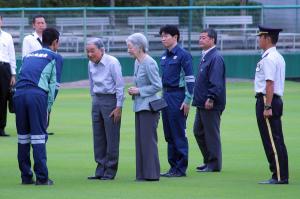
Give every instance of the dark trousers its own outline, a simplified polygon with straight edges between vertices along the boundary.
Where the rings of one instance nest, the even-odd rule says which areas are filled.
[[[221,111],[215,110],[209,110],[197,108],[196,113],[194,124],[194,129],[193,129],[195,137],[203,157],[204,164],[208,165],[208,168],[214,171],[221,171],[222,167],[222,155],[220,135],[220,121]]]
[[[47,116],[48,96],[46,92],[39,89],[18,89],[15,94],[13,99],[15,110],[16,118],[16,122],[18,137],[18,158],[19,168],[21,172],[21,176],[22,180],[26,182],[31,180],[33,176],[31,169],[30,152],[30,145],[33,149],[34,167],[33,168],[36,175],[37,180],[43,182],[48,179],[48,170],[47,166],[46,145],[47,137],[46,128]]]
[[[94,149],[94,154],[95,160],[98,164],[95,172],[95,176],[114,178],[117,172],[118,167],[119,151],[120,133],[120,129],[121,121],[115,123],[112,117],[109,116],[116,107],[116,96],[108,94],[99,94],[93,96],[92,103],[92,119],[93,127]]]
[[[177,172],[181,174],[186,174],[186,170],[188,165],[188,141],[186,135],[186,118],[184,115],[183,110],[179,110],[184,100],[185,96],[184,91],[172,91],[170,92],[163,92],[163,98],[167,101],[168,106],[162,110],[162,117],[165,139],[168,144],[168,161],[170,165],[170,172]]]
[[[160,167],[158,151],[157,142],[157,128],[159,120],[159,112],[144,111],[140,111],[135,113],[135,130],[136,138],[135,136],[136,152],[136,180],[151,179],[159,179],[160,175]]]
[[[265,119],[263,115],[264,109],[264,101],[263,96],[258,96],[256,103],[256,115],[258,126],[266,156],[269,163],[269,167],[272,173],[272,178],[279,180],[285,180],[289,178],[288,163],[288,156],[286,146],[285,146],[282,128],[281,118],[283,110],[283,103],[281,98],[277,96],[274,96],[272,102],[272,117]],[[268,128],[268,122],[270,128]]]
[[[5,129],[7,120],[7,104],[9,96],[10,85],[11,77],[11,72],[10,65],[7,63],[0,62],[0,131]]]

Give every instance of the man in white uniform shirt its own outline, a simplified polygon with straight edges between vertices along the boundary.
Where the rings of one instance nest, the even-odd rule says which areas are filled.
[[[42,35],[43,31],[46,29],[46,24],[44,16],[40,15],[37,15],[33,17],[32,24],[34,31],[34,32],[24,37],[22,48],[22,58],[28,54],[34,51],[42,49]]]
[[[0,14],[0,136],[8,136],[10,135],[6,134],[4,130],[6,125],[7,115],[7,104],[9,96],[10,88],[15,85],[16,67],[15,51],[12,36],[8,33],[4,31],[1,29],[2,25],[2,17]]]
[[[283,136],[281,118],[283,110],[283,103],[282,98],[284,90],[285,72],[285,62],[283,57],[276,49],[276,44],[278,40],[279,33],[282,29],[269,28],[261,26],[259,26],[259,46],[264,51],[260,61],[257,64],[255,76],[255,89],[257,101],[256,102],[256,117],[265,152],[269,163],[269,167],[272,173],[272,177],[268,180],[260,182],[260,184],[288,184],[289,175],[288,168],[288,156]]]
[[[34,32],[24,37],[22,47],[22,58],[23,58],[28,54],[37,50],[43,49],[42,48],[42,34],[45,29],[46,29],[47,25],[45,19],[46,18],[42,15],[35,15],[32,20],[32,26],[34,30]],[[47,127],[49,126],[50,116],[50,111],[48,117]],[[51,132],[48,132],[48,135],[52,135],[55,133]]]

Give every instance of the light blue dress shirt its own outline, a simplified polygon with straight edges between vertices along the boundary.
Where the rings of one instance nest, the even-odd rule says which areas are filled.
[[[116,94],[117,102],[117,107],[122,107],[124,100],[124,80],[122,76],[121,66],[117,58],[107,54],[104,54],[99,63],[94,63],[90,61],[89,60],[88,66],[90,86],[90,92],[92,96],[96,94]]]

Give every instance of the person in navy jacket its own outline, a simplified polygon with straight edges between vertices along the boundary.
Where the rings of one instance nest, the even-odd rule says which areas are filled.
[[[166,49],[161,58],[160,63],[162,74],[163,97],[169,106],[162,110],[162,117],[165,139],[168,144],[168,161],[170,165],[170,169],[166,172],[160,175],[164,177],[185,177],[188,164],[188,141],[186,135],[186,119],[187,119],[190,107],[190,103],[192,99],[194,84],[195,80],[193,72],[192,57],[190,53],[181,47],[178,43],[180,39],[180,33],[178,28],[173,25],[166,25],[161,28],[159,33],[161,37],[162,44]]]
[[[194,134],[203,157],[204,164],[196,168],[198,172],[217,172],[221,171],[222,165],[222,156],[220,134],[220,117],[225,108],[226,100],[225,66],[223,58],[218,51],[216,47],[217,39],[217,32],[213,29],[209,28],[202,31],[199,38],[199,46],[203,49],[202,53],[202,57],[195,82],[193,102],[192,105],[197,108],[194,124]]]
[[[59,32],[53,28],[48,28],[43,31],[43,48],[39,50],[30,53],[23,58],[23,62],[18,76],[18,80],[16,84],[16,91],[13,98],[14,105],[16,116],[16,124],[18,136],[18,161],[23,185],[31,184],[42,185],[52,185],[53,181],[48,176],[46,148],[47,137],[46,127],[48,116],[57,94],[61,78],[61,74],[63,65],[63,58],[58,54],[56,52],[59,46]],[[30,152],[30,146],[33,150],[34,164],[33,168],[36,176],[36,182],[33,178],[33,173],[31,169]]]

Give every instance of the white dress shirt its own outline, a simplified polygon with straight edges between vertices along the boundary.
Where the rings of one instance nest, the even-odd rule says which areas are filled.
[[[201,61],[204,61],[204,58],[207,53],[216,47],[215,45],[210,48],[206,50],[203,50],[202,52],[202,56]]]
[[[38,40],[38,37],[42,42],[42,38],[39,38],[38,34],[36,32],[32,32],[34,33],[28,35],[24,37],[22,47],[22,58],[28,54],[37,50],[43,49],[42,48],[42,46]]]
[[[276,47],[272,47],[268,49],[263,53],[262,58],[258,63],[256,68],[254,88],[256,93],[262,93],[266,94],[266,80],[270,80],[274,82],[274,94],[276,94],[280,96],[283,96],[284,89],[285,73],[285,63],[284,59],[280,53],[276,50]]]
[[[16,75],[16,61],[14,45],[12,37],[10,34],[0,29],[0,61],[3,62],[9,63],[11,68],[11,73],[12,75]]]
[[[88,65],[90,85],[90,92],[92,96],[96,94],[116,94],[117,101],[117,105],[118,107],[122,107],[124,99],[124,81],[122,75],[121,66],[117,58],[107,54],[104,54],[102,58],[98,64],[94,63],[90,61],[89,61]]]

